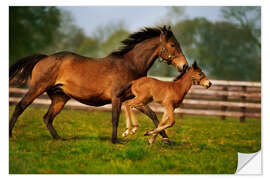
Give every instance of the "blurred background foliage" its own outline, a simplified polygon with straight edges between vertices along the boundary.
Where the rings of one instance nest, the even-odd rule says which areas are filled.
[[[171,25],[174,33],[180,44],[185,55],[191,64],[195,59],[207,74],[210,78],[217,79],[232,80],[261,81],[261,11],[260,7],[222,7],[221,12],[222,20],[213,22],[205,18],[198,18],[190,19],[185,13],[185,7],[167,7],[167,15],[155,24],[159,25]],[[76,26],[69,12],[61,10],[56,7],[9,7],[9,46],[10,64],[13,64],[19,58],[36,53],[42,53],[51,54],[60,51],[71,51],[89,57],[102,57],[107,55],[112,51],[120,47],[120,41],[124,40],[130,33],[125,22],[113,23],[98,27],[92,36],[87,35],[82,29]],[[150,75],[161,76],[176,76],[177,72],[174,67],[156,61],[149,72]]]

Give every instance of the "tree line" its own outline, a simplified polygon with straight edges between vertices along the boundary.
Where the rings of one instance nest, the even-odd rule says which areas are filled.
[[[222,7],[221,12],[222,19],[214,22],[204,18],[196,18],[190,19],[185,13],[185,9],[181,7],[167,7],[168,14],[157,24],[170,24],[176,37],[180,43],[182,48],[190,63],[195,60],[200,64],[209,77],[216,79],[256,81],[261,81],[261,11],[260,7]],[[9,12],[9,59],[11,65],[19,58],[36,53],[43,53],[50,54],[59,51],[68,50],[89,57],[102,57],[107,55],[112,51],[119,48],[121,40],[127,38],[130,33],[127,28],[124,22],[114,23],[97,28],[95,34],[91,36],[87,35],[82,29],[76,26],[73,22],[72,16],[68,12],[63,11],[56,7],[10,7]],[[176,76],[178,72],[172,67],[156,61],[149,72],[150,75],[165,76]]]

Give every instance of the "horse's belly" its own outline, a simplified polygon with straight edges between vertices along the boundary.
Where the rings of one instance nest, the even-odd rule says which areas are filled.
[[[107,95],[103,93],[95,93],[83,94],[85,95],[81,94],[76,95],[75,93],[67,93],[69,96],[78,101],[84,104],[94,106],[100,106],[111,103],[111,98]]]
[[[92,97],[89,99],[83,99],[73,98],[80,102],[87,105],[94,106],[102,106],[108,104],[112,103],[111,102],[111,100],[109,99],[105,99],[97,97]]]
[[[78,85],[76,86],[68,84],[64,84],[61,88],[62,88],[63,92],[72,98],[84,104],[94,106],[100,106],[111,103],[110,90],[110,88],[104,89],[101,87],[85,87],[81,85],[81,86]]]

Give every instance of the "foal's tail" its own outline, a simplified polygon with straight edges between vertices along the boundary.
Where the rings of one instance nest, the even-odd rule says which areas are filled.
[[[132,81],[130,82],[125,86],[121,89],[120,89],[116,95],[118,96],[116,97],[120,97],[124,95],[125,91],[129,89],[131,87],[132,83]]]
[[[34,55],[25,57],[21,59],[17,60],[17,62],[10,67],[9,70],[9,80],[11,85],[18,85],[20,86],[26,83],[29,77],[31,77],[32,71],[35,65],[42,59],[49,56],[41,54],[36,54]]]

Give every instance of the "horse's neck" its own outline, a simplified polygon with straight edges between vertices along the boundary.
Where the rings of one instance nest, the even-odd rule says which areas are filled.
[[[176,83],[177,87],[181,87],[180,88],[185,90],[185,92],[188,92],[192,85],[192,74],[191,70],[188,70],[181,78],[176,81],[175,80],[175,85]]]
[[[158,55],[158,50],[160,43],[159,37],[155,37],[144,41],[138,44],[129,52],[125,55],[126,60],[130,63],[133,68],[134,69],[135,69],[138,74],[142,75],[146,75],[148,73],[147,72],[153,64],[156,59],[157,59]]]

